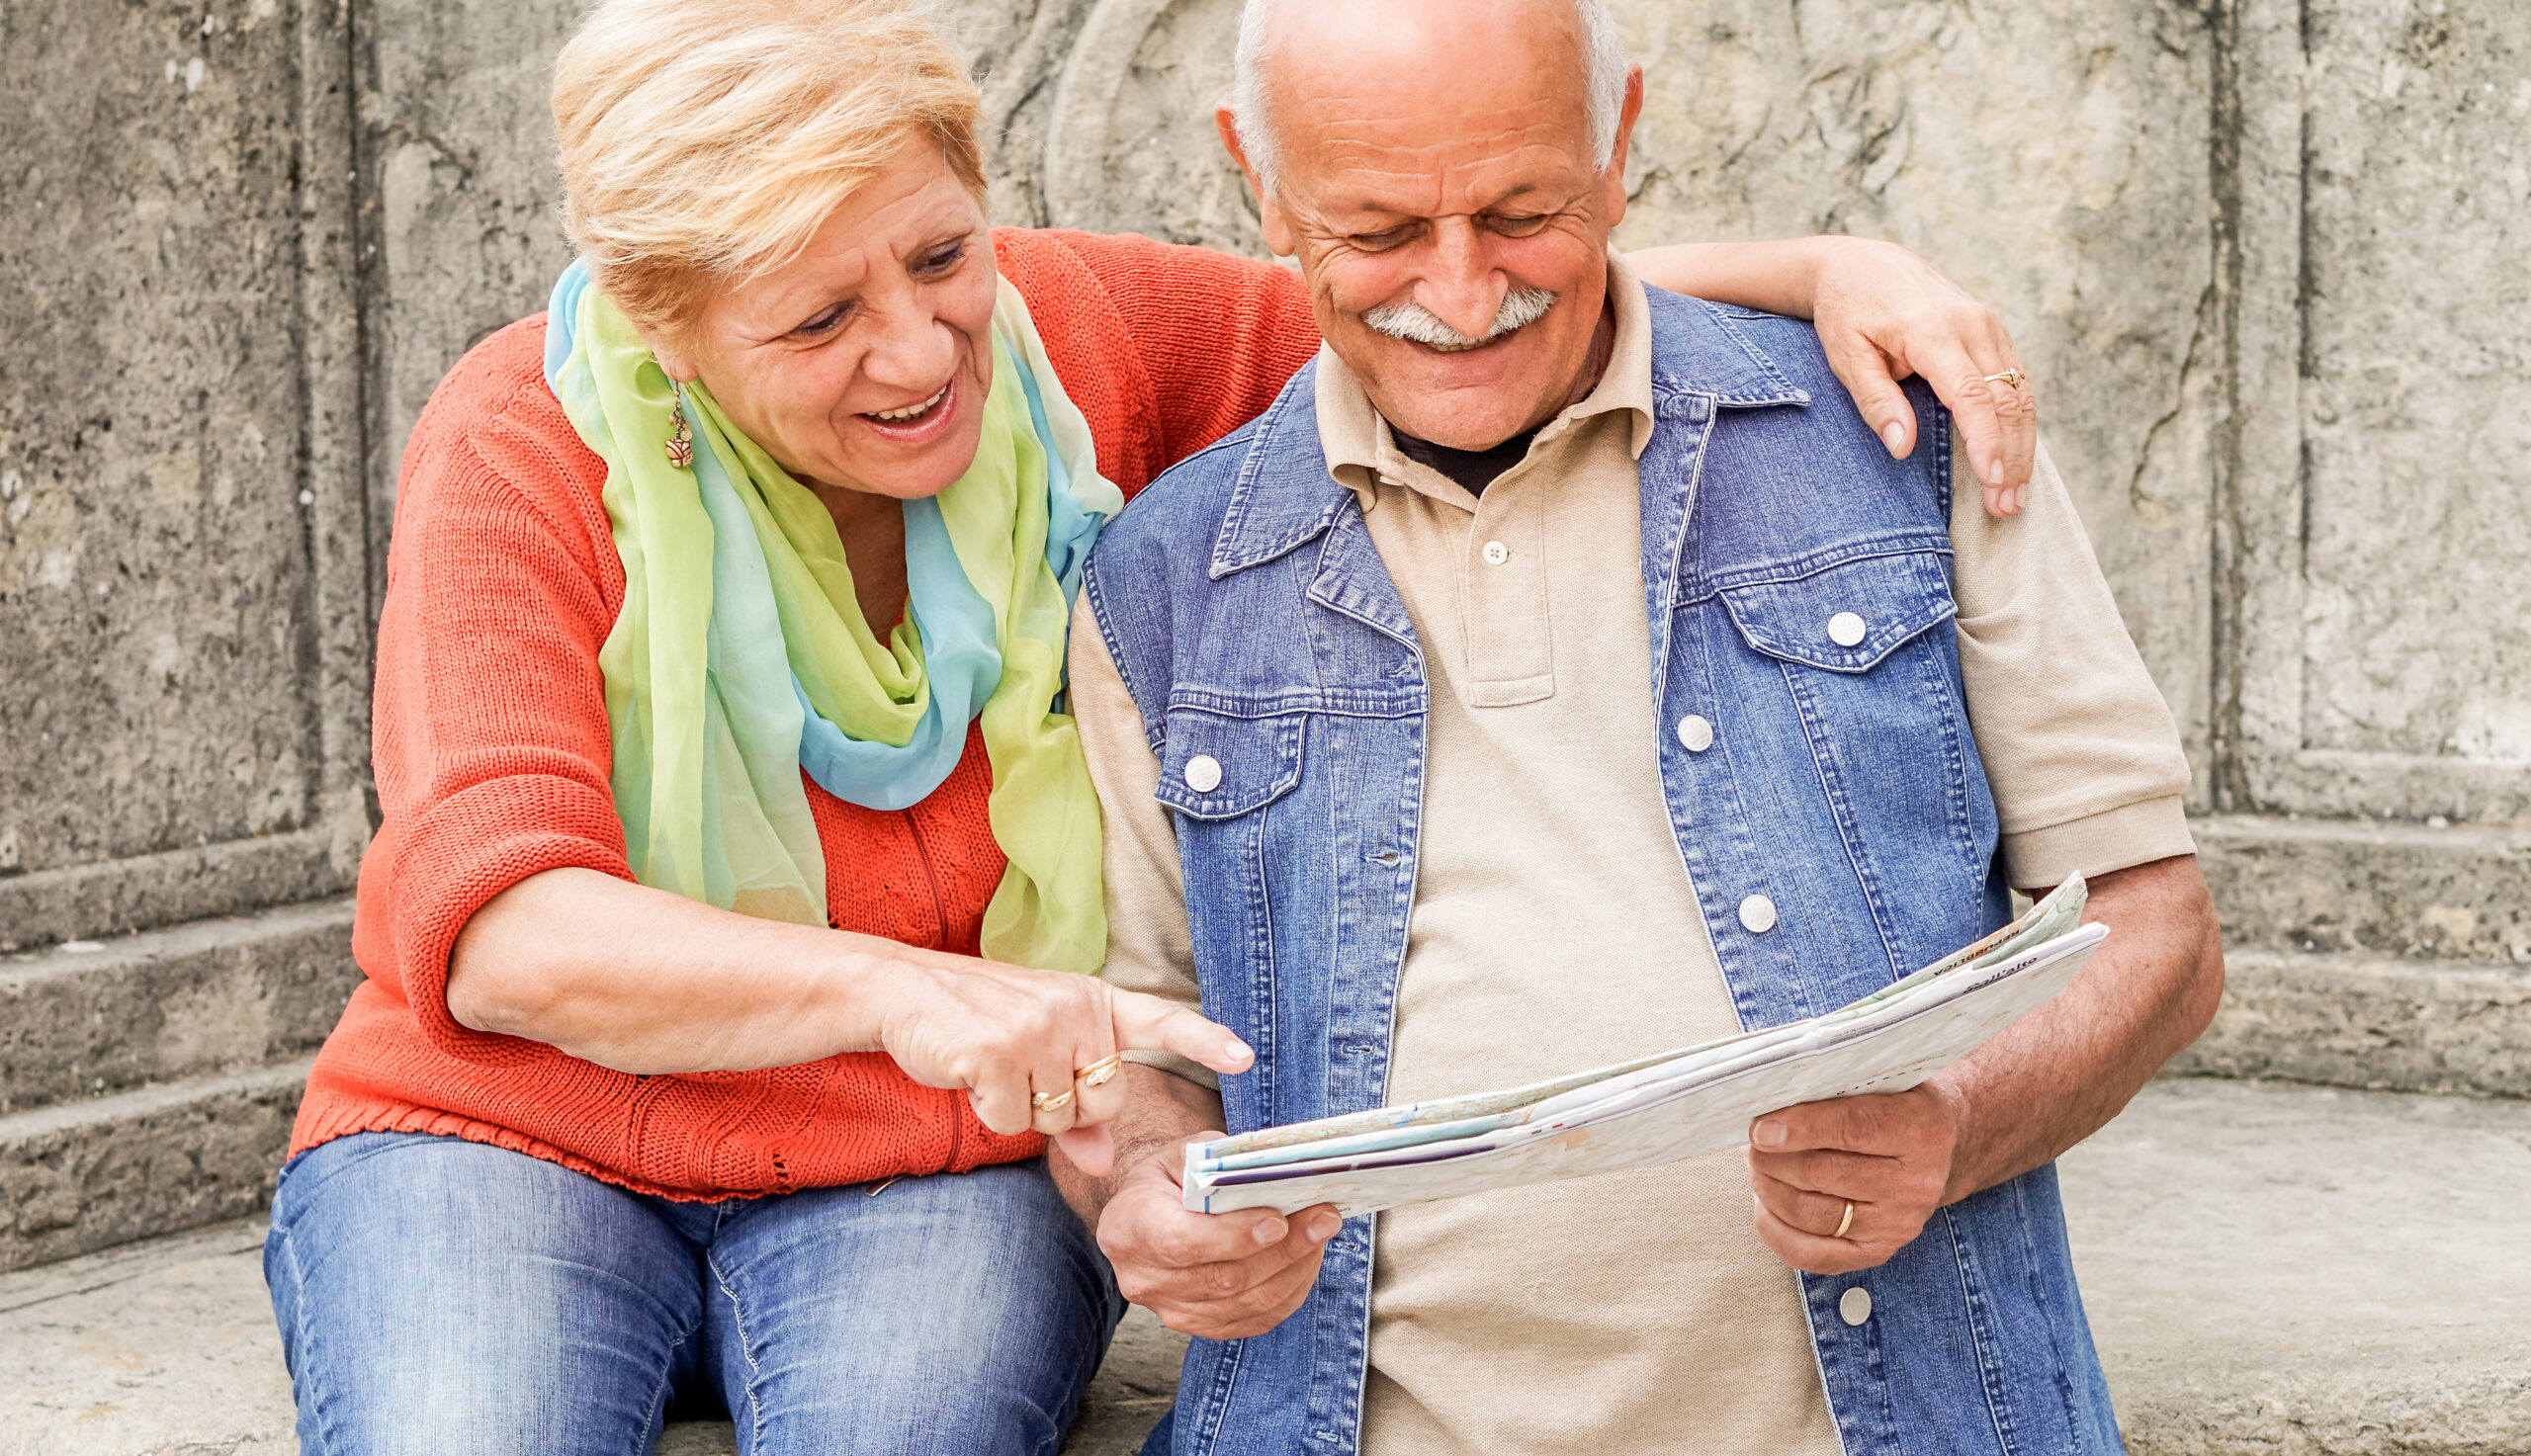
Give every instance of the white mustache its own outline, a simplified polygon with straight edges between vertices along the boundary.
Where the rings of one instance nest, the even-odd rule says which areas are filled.
[[[1377,333],[1446,351],[1472,349],[1530,324],[1543,316],[1556,301],[1558,295],[1543,289],[1524,287],[1511,290],[1503,300],[1488,332],[1478,337],[1467,336],[1432,312],[1411,300],[1399,300],[1369,309],[1361,316],[1365,325]]]

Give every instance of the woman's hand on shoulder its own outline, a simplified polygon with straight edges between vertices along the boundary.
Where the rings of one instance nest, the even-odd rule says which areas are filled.
[[[1861,238],[1824,237],[1814,288],[1812,317],[1828,362],[1894,458],[1907,458],[1916,444],[1917,422],[1897,380],[1921,376],[1949,408],[1965,441],[1990,515],[2009,516],[2021,510],[2037,447],[2037,403],[2001,318],[1925,261],[1899,245]]]
[[[1172,1052],[1226,1075],[1247,1071],[1255,1054],[1227,1029],[1173,1001],[1110,986],[1095,977],[1041,971],[990,961],[897,947],[869,984],[880,1004],[880,1045],[912,1079],[929,1086],[966,1089],[981,1122],[1005,1136],[1033,1129],[1049,1136],[1109,1121],[1125,1106],[1127,1080],[1116,1072],[1116,1054],[1129,1051]]]
[[[1911,456],[1918,440],[1918,421],[1898,381],[1920,375],[1952,411],[1991,515],[2008,516],[2020,511],[2037,449],[2037,405],[2002,320],[1924,260],[1896,244],[1845,236],[1819,236],[1801,239],[1665,245],[1634,251],[1627,258],[1644,282],[1709,300],[1811,319],[1830,367],[1852,394],[1864,419],[1896,459]]]

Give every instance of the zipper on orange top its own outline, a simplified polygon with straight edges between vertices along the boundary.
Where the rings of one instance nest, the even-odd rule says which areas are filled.
[[[946,933],[945,898],[926,841],[913,811],[909,809],[903,813],[929,885],[935,913],[935,936],[934,949],[945,949]]]
[[[903,814],[930,888],[935,913],[935,949],[945,949],[946,931],[945,898],[925,839],[913,810],[908,808]],[[950,1145],[947,1158],[941,1171],[954,1170],[962,1139],[964,1119],[953,1110],[950,1125]]]

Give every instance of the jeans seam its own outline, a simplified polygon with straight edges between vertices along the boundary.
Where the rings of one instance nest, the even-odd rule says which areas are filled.
[[[753,1352],[751,1339],[740,1299],[714,1254],[706,1253],[706,1265],[711,1271],[716,1285],[730,1302],[741,1344],[741,1353],[746,1364],[749,1374],[745,1392],[749,1432],[747,1450],[752,1453],[761,1442],[764,1427],[758,1393],[761,1370]]]
[[[295,1406],[299,1395],[298,1380],[301,1371],[307,1371],[312,1387],[315,1370],[322,1365],[315,1357],[316,1328],[305,1321],[303,1308],[308,1291],[304,1268],[297,1256],[295,1242],[287,1225],[277,1225],[294,1284],[294,1314],[300,1358],[293,1369]],[[311,1391],[308,1397],[309,1408],[315,1415],[315,1430],[318,1448],[314,1456],[339,1449],[326,1427],[328,1418],[324,1405]]]
[[[657,1385],[650,1402],[648,1417],[631,1456],[649,1456],[654,1444],[652,1438],[653,1427],[661,1426],[664,1407],[673,1381],[676,1363],[676,1353],[696,1330],[689,1328],[680,1331],[667,1347],[660,1369]]]

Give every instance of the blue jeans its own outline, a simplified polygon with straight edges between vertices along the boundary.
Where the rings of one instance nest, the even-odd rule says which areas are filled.
[[[635,1194],[536,1157],[451,1138],[375,1132],[329,1142],[291,1161],[279,1183],[263,1261],[298,1401],[300,1441],[306,1456],[385,1453],[648,1453],[669,1414],[732,1414],[742,1453],[1055,1453],[1125,1308],[1103,1257],[1036,1162],[707,1204]]]

